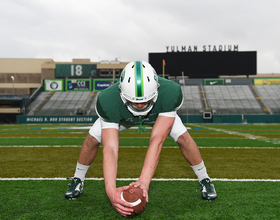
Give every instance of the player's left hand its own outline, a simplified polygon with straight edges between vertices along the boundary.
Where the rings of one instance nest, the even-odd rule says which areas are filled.
[[[141,188],[143,192],[143,196],[146,200],[147,203],[148,201],[148,194],[149,186],[146,186],[145,184],[138,180],[137,182],[133,182],[128,185],[131,187],[137,187]]]

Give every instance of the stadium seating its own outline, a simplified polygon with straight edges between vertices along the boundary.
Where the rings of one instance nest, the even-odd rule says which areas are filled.
[[[249,85],[228,85],[226,86],[204,86],[208,102],[212,110],[216,114],[265,114],[262,108],[256,99],[256,98],[250,89]]]
[[[92,102],[89,102],[89,104],[87,108],[86,115],[97,115],[95,109],[95,107],[98,95],[100,92],[99,92],[94,95],[96,96],[92,98]]]
[[[261,98],[266,105],[273,113],[274,114],[280,114],[280,85],[257,85],[255,86]]]
[[[203,106],[201,100],[199,86],[183,86],[181,87],[183,94],[184,98],[184,102],[180,109],[179,108],[178,114],[183,115],[187,114],[192,115],[197,115],[202,113],[203,111]]]
[[[86,107],[88,101],[92,92],[80,92],[76,91],[78,92],[63,92],[45,93],[41,95],[43,96],[38,96],[34,102],[37,102],[31,104],[33,105],[26,110],[28,111],[27,115],[74,115],[79,114],[80,110],[81,110]],[[49,98],[47,97],[50,96]]]
[[[26,109],[26,114],[29,115],[34,115],[35,108],[36,110],[43,101],[44,99],[45,101],[47,94],[48,96],[48,92],[40,92],[40,94],[34,99],[35,100],[31,102]]]
[[[209,107],[213,114],[222,115],[230,115],[251,114],[255,115],[262,114],[280,114],[280,85],[225,85],[217,86],[187,85],[181,87],[184,97],[184,102],[182,106],[178,111],[178,115],[201,115],[205,110],[205,104]],[[96,115],[95,106],[97,100],[98,92],[77,92],[41,92],[39,96],[30,104],[26,110],[26,115]]]

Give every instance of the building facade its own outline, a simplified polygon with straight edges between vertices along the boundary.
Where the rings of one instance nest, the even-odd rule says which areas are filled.
[[[56,62],[51,59],[26,59],[14,58],[16,59],[8,58],[0,58],[0,94],[24,94],[31,95],[37,89],[41,86],[44,79],[52,79],[59,78],[56,69],[57,65],[73,66],[77,67],[85,65],[91,65],[95,66],[95,75],[89,75],[88,78],[118,78],[122,70],[128,62],[121,62],[117,60],[109,61],[91,62],[90,59],[73,59],[72,62]],[[71,68],[64,78],[71,78]],[[73,75],[73,77],[77,77],[77,75]],[[80,70],[77,68],[78,72]]]

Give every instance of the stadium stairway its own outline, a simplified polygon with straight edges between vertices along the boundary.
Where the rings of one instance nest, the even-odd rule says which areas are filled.
[[[280,113],[280,85],[255,85],[254,87],[258,94],[260,94],[263,102],[264,102],[265,106],[266,106],[271,110],[273,114],[279,115]]]
[[[251,85],[250,88],[256,99],[262,108],[264,112],[264,113],[272,115],[273,113],[271,109],[266,105],[257,89],[254,85]]]
[[[181,86],[181,87],[183,94],[184,100],[183,104],[179,110],[178,109],[178,114],[181,115],[201,115],[203,112],[203,105],[202,105],[200,93],[199,86],[195,85],[190,85],[192,86]]]
[[[82,107],[82,108],[77,111],[77,115],[86,115],[89,110],[90,110],[90,106],[91,106],[95,98],[97,98],[97,92],[92,92],[88,98],[87,100]]]
[[[207,99],[207,95],[206,93],[203,85],[200,85],[199,87],[200,91],[201,101],[205,112],[212,112],[212,111]]]
[[[27,115],[36,115],[36,113],[40,111],[43,107],[50,99],[53,96],[54,92],[50,92],[46,93],[40,93],[42,94],[38,96],[29,107],[27,110]],[[31,106],[31,110],[30,108]]]
[[[96,92],[92,94],[90,99],[86,107],[86,111],[85,114],[88,115],[97,115],[96,110],[95,112],[95,107],[98,95],[101,92]]]

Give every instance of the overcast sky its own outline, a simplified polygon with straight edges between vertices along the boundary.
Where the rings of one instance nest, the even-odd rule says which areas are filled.
[[[257,51],[257,73],[280,73],[280,0],[165,0],[37,0],[0,0],[0,58],[51,58],[55,61],[71,62],[73,58],[88,58],[94,62],[102,60],[113,60],[117,58],[124,63],[133,60],[148,60],[148,52],[166,52],[166,46],[190,47],[197,46],[199,51],[202,51],[204,45],[218,46],[223,45],[238,45],[238,51]]]

